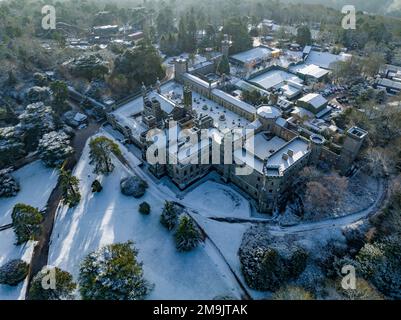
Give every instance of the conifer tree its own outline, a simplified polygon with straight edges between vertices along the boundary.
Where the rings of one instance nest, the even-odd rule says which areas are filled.
[[[43,215],[38,209],[28,205],[19,203],[14,206],[12,213],[12,217],[13,227],[17,240],[17,245],[27,242],[28,240],[35,239],[39,234],[41,230],[41,226],[40,225],[43,219]]]
[[[121,152],[117,144],[110,139],[104,136],[98,136],[100,137],[93,138],[90,142],[89,147],[90,145],[90,164],[95,166],[94,172],[99,173],[108,174],[114,170],[114,165],[112,161],[111,156],[113,154],[117,156],[121,155]]]
[[[164,206],[163,211],[160,217],[160,221],[162,225],[166,227],[168,230],[172,230],[176,225],[178,221],[178,215],[177,211],[173,202],[167,201],[166,201]]]
[[[79,190],[79,180],[77,177],[73,176],[71,172],[63,169],[63,168],[60,169],[59,180],[62,189],[63,199],[64,202],[70,206],[68,207],[73,207],[77,205],[80,201],[81,197]]]
[[[179,224],[175,233],[176,248],[180,251],[188,251],[194,248],[201,242],[202,238],[202,234],[199,228],[194,222],[192,218],[184,214],[180,220]]]
[[[79,282],[81,295],[84,300],[136,300],[143,299],[149,292],[152,286],[144,279],[143,274],[142,263],[137,260],[138,252],[131,242],[129,241],[125,243],[119,243],[108,245],[88,255],[82,263],[80,269]]]
[[[76,288],[76,283],[73,282],[73,278],[71,274],[56,267],[56,268],[45,266],[42,270],[37,273],[33,278],[29,292],[29,298],[32,300],[72,300],[74,297],[74,292]],[[48,278],[52,276],[53,273],[54,279],[50,279],[49,288],[44,288],[43,283]],[[52,284],[51,281],[54,281],[54,287],[51,287]]]

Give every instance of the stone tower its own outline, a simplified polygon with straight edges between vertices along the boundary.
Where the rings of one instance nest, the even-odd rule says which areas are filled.
[[[184,107],[186,111],[191,111],[192,109],[192,93],[191,89],[187,86],[184,86],[183,91],[183,101]]]
[[[274,207],[274,203],[272,197],[270,196],[268,184],[269,183],[268,178],[268,167],[267,162],[268,158],[265,158],[263,162],[263,171],[262,186],[261,190],[258,195],[257,205],[258,209],[259,212],[264,213],[271,213]]]
[[[221,48],[222,54],[228,58],[229,54],[229,48],[230,48],[232,43],[229,39],[228,35],[226,34],[225,33],[223,39],[221,43]]]
[[[178,82],[182,83],[183,81],[183,77],[182,77],[184,73],[188,72],[188,63],[186,59],[176,59],[175,62],[175,80]]]
[[[156,119],[157,123],[158,122],[162,121],[163,117],[163,114],[159,100],[155,99],[157,98],[152,98],[151,102],[151,106],[153,115]]]
[[[161,83],[158,77],[157,76],[157,80],[155,85],[157,93],[160,94],[161,94]]]
[[[347,132],[342,151],[341,152],[339,161],[338,165],[340,170],[342,174],[346,174],[347,171],[351,168],[352,164],[356,158],[364,141],[367,136],[368,132],[358,127],[351,127]]]
[[[145,82],[142,82],[141,93],[143,98],[144,104],[147,99],[147,89],[144,83]]]
[[[314,134],[310,136],[310,142],[311,152],[309,161],[310,163],[316,165],[319,161],[321,157],[322,149],[325,142],[325,140],[323,136],[315,134]]]

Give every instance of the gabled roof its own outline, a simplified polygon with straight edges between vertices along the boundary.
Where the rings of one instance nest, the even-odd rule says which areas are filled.
[[[307,103],[317,109],[328,102],[322,95],[314,93],[310,93],[299,99],[299,101]]]

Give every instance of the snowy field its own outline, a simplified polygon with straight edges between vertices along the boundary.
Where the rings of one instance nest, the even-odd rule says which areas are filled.
[[[130,170],[115,159],[116,168],[110,175],[101,177],[94,174],[88,160],[89,149],[87,145],[75,170],[75,174],[80,180],[80,187],[82,199],[79,205],[75,208],[71,209],[60,207],[57,214],[49,255],[49,264],[57,266],[72,273],[75,280],[78,280],[79,266],[83,258],[89,253],[107,244],[132,240],[139,251],[139,260],[143,261],[145,278],[156,285],[147,299],[211,299],[218,295],[228,295],[239,297],[238,290],[221,261],[216,260],[215,254],[206,243],[188,253],[180,253],[176,250],[172,232],[167,231],[159,222],[159,218],[164,202],[165,192],[157,191],[157,187],[151,183],[144,197],[137,199],[121,195],[119,184],[121,179],[130,174]],[[104,189],[98,194],[93,194],[90,189],[90,185],[95,178],[100,179]],[[138,206],[143,201],[147,201],[151,206],[151,212],[149,216],[141,215],[138,211]],[[133,159],[128,159],[131,164]]]
[[[191,204],[191,206],[199,209],[199,213],[204,216],[219,217],[250,218],[250,203],[241,195],[230,187],[222,184],[211,181],[207,181],[202,184],[187,194],[184,198],[184,202]]]
[[[56,171],[45,167],[39,160],[25,166],[13,173],[13,175],[20,184],[21,188],[20,192],[14,197],[0,199],[0,225],[8,224],[12,222],[11,215],[12,210],[15,204],[22,203],[41,209],[45,207],[48,199],[57,182],[58,175]],[[0,265],[4,264],[10,260],[15,259],[22,259],[29,263],[33,252],[34,242],[29,242],[20,246],[14,246],[15,238],[13,229],[8,229],[4,231],[0,231]],[[26,282],[24,282],[15,287],[0,285],[0,300],[11,299],[24,299]]]

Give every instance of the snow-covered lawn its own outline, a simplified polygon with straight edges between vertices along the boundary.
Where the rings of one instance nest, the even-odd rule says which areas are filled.
[[[0,225],[12,223],[11,214],[13,208],[16,203],[24,203],[40,209],[44,208],[50,195],[56,184],[58,176],[57,171],[46,168],[39,160],[25,166],[13,173],[13,175],[20,184],[21,188],[20,192],[14,197],[0,199]],[[8,229],[0,232],[0,266],[12,259],[22,259],[29,263],[32,255],[34,242],[29,242],[25,245],[15,246],[15,237],[12,229]],[[23,299],[25,294],[26,281],[15,287],[0,285],[0,300],[9,299]]]
[[[80,180],[80,187],[82,199],[79,205],[73,209],[60,207],[56,218],[49,255],[49,264],[59,267],[72,273],[76,281],[78,280],[79,268],[82,259],[89,253],[107,244],[132,240],[139,251],[139,259],[143,261],[145,278],[156,284],[148,299],[210,299],[218,295],[228,295],[239,297],[237,288],[228,275],[223,265],[215,260],[214,253],[204,244],[189,253],[180,253],[176,250],[172,232],[167,231],[159,222],[159,217],[164,203],[163,194],[151,184],[143,198],[137,199],[121,195],[119,184],[121,179],[130,174],[130,170],[115,159],[115,170],[110,175],[99,177],[92,172],[93,168],[89,163],[88,158],[89,149],[87,145],[74,173]],[[90,185],[95,178],[100,179],[104,189],[99,194],[93,194],[90,189]],[[147,201],[151,206],[151,212],[149,216],[141,215],[138,211],[138,206],[143,201]]]
[[[184,202],[189,204],[198,210],[200,214],[207,216],[218,217],[225,217],[246,218],[250,218],[250,204],[243,196],[228,186],[212,181],[207,181],[202,184],[191,191],[184,197]]]

